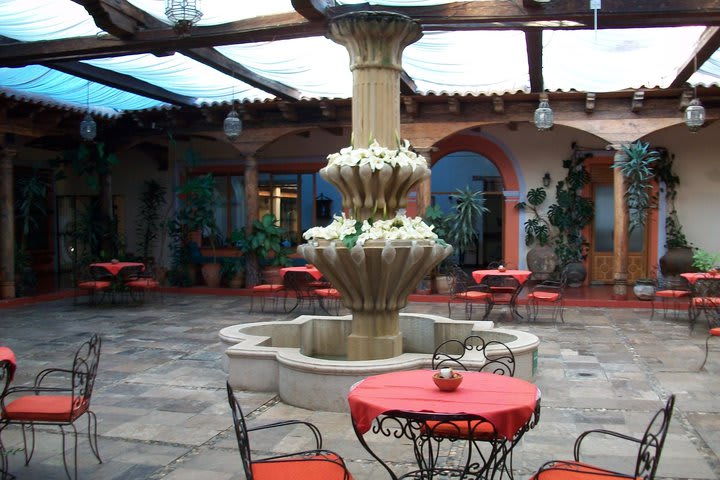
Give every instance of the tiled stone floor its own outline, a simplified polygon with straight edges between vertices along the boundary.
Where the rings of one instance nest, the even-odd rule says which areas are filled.
[[[29,382],[37,371],[49,365],[66,365],[78,345],[94,331],[103,335],[103,348],[93,404],[99,423],[101,464],[97,464],[83,435],[79,443],[79,478],[84,479],[162,479],[171,480],[208,479],[227,480],[243,478],[224,390],[225,376],[220,366],[223,353],[217,332],[226,325],[277,318],[284,315],[249,314],[247,297],[168,295],[163,303],[154,302],[139,306],[74,306],[71,299],[0,310],[0,344],[10,346],[18,356],[17,383]],[[677,395],[676,409],[657,478],[720,479],[720,380],[720,341],[713,346],[705,372],[697,370],[703,354],[705,331],[700,325],[691,333],[686,320],[657,317],[651,322],[649,309],[567,308],[564,323],[511,321],[502,310],[492,314],[504,326],[530,331],[541,338],[537,383],[543,394],[541,420],[515,450],[515,478],[524,479],[550,458],[571,458],[574,436],[589,428],[607,428],[638,435],[671,392]],[[348,414],[307,411],[279,403],[272,393],[236,392],[251,423],[290,418],[307,419],[320,426],[327,446],[343,455],[357,480],[387,478],[387,473],[362,449],[352,432]],[[50,427],[38,433],[36,453],[29,467],[23,466],[22,453],[10,455],[10,470],[20,479],[64,479],[59,430]],[[252,439],[256,454],[290,451],[307,446],[297,430]],[[632,469],[632,454],[627,447],[602,442],[590,459]],[[412,465],[411,447],[401,441],[373,438],[374,442],[383,442],[382,451],[400,471]],[[446,315],[446,304],[412,303],[406,310]],[[2,433],[6,448],[22,445],[19,430],[11,426]]]

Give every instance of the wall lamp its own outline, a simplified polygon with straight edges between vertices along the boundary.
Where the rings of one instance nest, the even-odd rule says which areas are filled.
[[[551,177],[549,173],[550,172],[546,172],[542,178],[542,183],[544,187],[549,187],[551,183]]]

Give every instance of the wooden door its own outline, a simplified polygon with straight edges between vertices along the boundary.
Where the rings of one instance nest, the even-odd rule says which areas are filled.
[[[593,200],[595,208],[595,216],[592,224],[590,241],[591,245],[589,264],[590,268],[590,282],[594,284],[611,284],[614,280],[614,253],[614,243],[613,238],[614,222],[613,172],[609,163],[605,165],[593,165],[590,169],[592,181],[591,187]],[[631,233],[628,245],[628,283],[634,283],[635,279],[647,277],[647,241],[646,228],[636,229]]]

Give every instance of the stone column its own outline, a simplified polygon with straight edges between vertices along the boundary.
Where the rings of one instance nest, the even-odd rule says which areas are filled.
[[[417,216],[423,216],[426,210],[431,204],[431,177],[427,177],[418,183],[416,189],[416,196]],[[424,157],[428,163],[429,167],[431,164],[431,152],[437,149],[434,147],[421,148],[415,147],[416,152]]]
[[[355,147],[365,147],[375,138],[382,146],[391,147],[395,146],[400,133],[400,75],[402,70],[401,61],[402,53],[405,47],[421,38],[422,34],[420,26],[410,18],[403,15],[387,12],[355,12],[334,18],[330,21],[328,35],[333,41],[346,47],[350,56],[350,68],[353,74],[352,115],[353,136]]]
[[[613,171],[614,205],[614,234],[613,239],[614,245],[613,260],[614,274],[613,299],[627,299],[628,257],[628,239],[629,235],[628,224],[628,211],[625,196],[626,191],[624,177],[617,167]],[[615,154],[615,162],[622,161],[626,158],[622,150],[618,148]]]
[[[257,162],[255,156],[246,156],[244,173],[245,195],[246,214],[245,223],[245,230],[247,234],[252,233],[252,226],[254,221],[258,219],[258,193],[259,189],[258,184],[258,179]],[[257,259],[253,256],[246,258],[247,280],[248,286],[254,286],[259,278],[259,267]]]
[[[0,232],[3,232],[0,236],[0,298],[5,299],[15,298],[15,288],[14,243],[15,235],[14,225],[13,160],[17,151],[8,148],[0,147]]]

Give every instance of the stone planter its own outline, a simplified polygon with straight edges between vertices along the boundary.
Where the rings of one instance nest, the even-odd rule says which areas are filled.
[[[545,280],[549,279],[556,268],[558,263],[557,256],[551,246],[547,245],[536,245],[529,250],[526,257],[528,267],[533,273],[533,280]]]
[[[650,301],[654,299],[655,293],[655,287],[654,283],[649,282],[637,281],[633,287],[633,292],[637,299],[644,301]]]
[[[583,283],[587,275],[587,270],[582,262],[571,262],[566,265],[567,277],[567,286],[576,288],[582,286]]]

